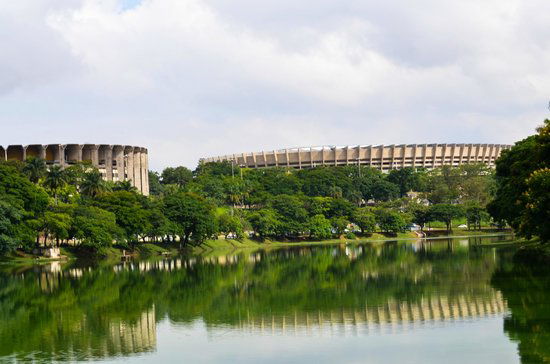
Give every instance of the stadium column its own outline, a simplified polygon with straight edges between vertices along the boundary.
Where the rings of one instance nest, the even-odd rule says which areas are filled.
[[[313,153],[313,149],[311,146],[309,149],[310,163],[310,167],[314,167]]]
[[[134,158],[133,147],[129,146],[125,147],[125,161],[124,176],[124,180],[130,180],[131,184],[131,185],[135,187],[135,181],[133,173],[134,165]]]
[[[258,168],[257,157],[255,152],[252,152],[252,156],[255,169],[256,168]]]
[[[349,147],[347,146],[346,145],[345,149],[346,165],[349,165]]]
[[[142,193],[147,196],[149,195],[149,189],[148,168],[148,153],[147,149],[144,148],[142,149],[141,158],[142,188]]]
[[[427,146],[425,143],[423,146],[423,161],[422,163],[424,168],[426,167],[427,155]]]
[[[105,149],[104,155],[105,161],[106,179],[109,181],[113,181],[113,147],[112,145],[108,145]]]
[[[140,192],[143,191],[142,181],[141,176],[141,148],[135,146],[134,151],[134,159],[133,170],[135,181],[135,186]]]
[[[264,162],[264,167],[268,167],[266,152],[264,151],[262,151]]]
[[[275,166],[278,167],[279,167],[278,157],[276,149],[275,151],[274,149],[273,153],[275,161]]]
[[[46,158],[46,146],[42,145],[40,145],[39,158],[43,160],[47,159]]]

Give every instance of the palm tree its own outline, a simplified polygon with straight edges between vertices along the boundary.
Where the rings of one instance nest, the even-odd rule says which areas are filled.
[[[66,185],[67,181],[67,177],[65,172],[61,166],[56,165],[51,167],[47,173],[46,177],[44,181],[44,186],[48,188],[53,192],[55,200],[57,206],[57,197],[58,191]]]
[[[112,191],[119,191],[136,192],[138,191],[136,187],[132,186],[131,181],[129,180],[125,180],[123,181],[117,181],[114,185],[112,189],[114,190]]]
[[[110,186],[103,179],[101,174],[97,171],[92,171],[85,174],[84,178],[80,186],[80,190],[81,194],[86,195],[84,196],[94,197],[110,190]]]
[[[40,179],[46,175],[47,171],[46,163],[43,159],[34,157],[30,157],[26,159],[25,164],[23,168],[23,172],[27,175],[30,181],[36,184]]]

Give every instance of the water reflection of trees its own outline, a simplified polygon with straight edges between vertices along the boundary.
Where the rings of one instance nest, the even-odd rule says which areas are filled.
[[[495,273],[492,279],[493,286],[501,291],[508,305],[510,313],[504,320],[504,330],[512,340],[518,342],[518,350],[523,363],[550,363],[550,267],[530,266],[518,263],[511,266],[504,266]]]
[[[15,354],[21,356],[38,352],[57,360],[68,358],[113,356],[152,350],[156,346],[155,323],[167,317],[174,323],[187,324],[201,318],[208,327],[229,325],[237,329],[247,327],[283,327],[288,324],[301,327],[318,326],[323,324],[421,322],[491,314],[504,310],[500,296],[487,284],[498,262],[492,251],[472,250],[460,244],[433,244],[413,245],[391,244],[380,246],[343,245],[328,247],[307,247],[232,255],[225,257],[204,257],[123,263],[119,265],[82,268],[75,266],[34,270],[0,275],[0,357]]]

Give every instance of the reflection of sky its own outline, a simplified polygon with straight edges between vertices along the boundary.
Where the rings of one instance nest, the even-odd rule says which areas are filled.
[[[156,353],[131,358],[133,362],[175,363],[186,362],[265,363],[312,363],[433,363],[514,363],[518,362],[516,345],[509,340],[503,332],[503,316],[494,316],[480,319],[434,324],[403,330],[382,330],[370,332],[366,335],[355,335],[350,331],[343,334],[337,330],[331,333],[330,328],[316,335],[308,335],[304,332],[270,335],[261,335],[257,332],[250,333],[228,329],[207,330],[203,323],[198,321],[188,326],[175,326],[166,321],[158,325],[158,343]]]

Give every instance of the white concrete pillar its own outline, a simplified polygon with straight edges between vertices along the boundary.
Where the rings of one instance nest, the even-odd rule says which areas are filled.
[[[135,181],[133,173],[134,173],[134,148],[130,146],[126,146],[125,149],[125,153],[124,174],[124,179],[122,180],[129,180],[131,181],[131,185],[135,187]]]
[[[143,189],[141,177],[142,177],[141,170],[141,148],[135,146],[134,151],[134,157],[133,172],[135,180],[135,187],[142,193]]]
[[[142,151],[141,156],[142,186],[142,193],[146,196],[150,195],[149,194],[149,184],[148,163],[148,153],[147,149],[143,148]]]
[[[106,179],[109,181],[113,181],[113,146],[111,145],[107,145],[109,146],[104,146],[104,150],[105,156],[104,154],[105,161]]]

